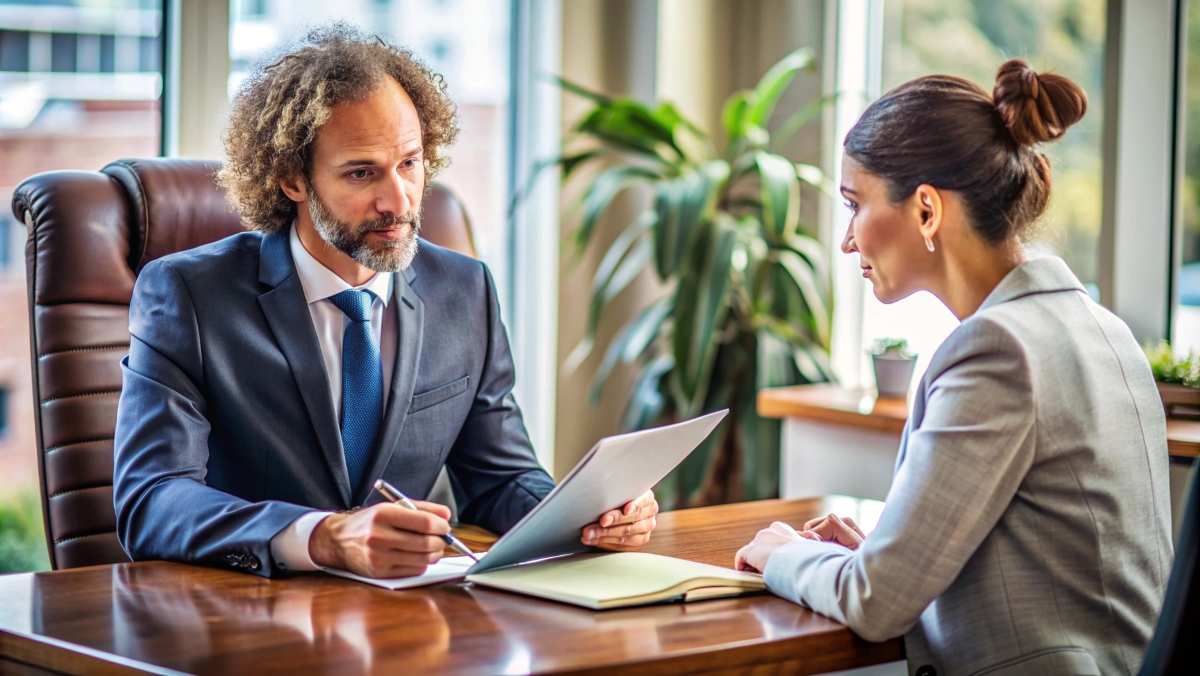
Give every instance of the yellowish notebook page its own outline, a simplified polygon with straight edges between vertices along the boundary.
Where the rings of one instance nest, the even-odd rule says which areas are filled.
[[[535,564],[524,565],[468,576],[470,580],[545,597],[568,599],[590,599],[598,602],[651,595],[698,579],[723,581],[729,586],[758,589],[764,586],[760,575],[674,558],[644,553],[578,554]]]

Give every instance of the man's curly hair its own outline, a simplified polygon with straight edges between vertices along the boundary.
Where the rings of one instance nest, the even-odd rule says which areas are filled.
[[[456,108],[447,93],[445,80],[414,57],[412,53],[340,22],[315,29],[285,49],[283,54],[256,67],[235,94],[229,125],[223,138],[227,160],[216,177],[232,206],[240,212],[247,228],[270,234],[288,228],[296,213],[296,204],[283,193],[279,181],[295,175],[311,176],[312,147],[317,134],[338,104],[362,99],[372,93],[384,77],[392,77],[411,98],[421,121],[426,183],[451,162],[444,148],[454,142],[458,132]]]

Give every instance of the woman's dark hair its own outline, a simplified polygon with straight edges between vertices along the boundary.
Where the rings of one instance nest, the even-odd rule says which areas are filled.
[[[872,104],[849,132],[844,143],[845,152],[867,171],[888,181],[890,200],[899,203],[923,184],[960,193],[975,229],[988,243],[998,244],[1015,235],[1023,238],[1045,210],[1050,195],[1051,175],[1048,159],[1033,146],[1058,139],[1087,112],[1086,93],[1069,79],[1055,74],[1037,74],[1024,60],[1012,59],[1000,66],[991,96],[975,83],[960,78],[942,75],[924,76],[897,87]]]

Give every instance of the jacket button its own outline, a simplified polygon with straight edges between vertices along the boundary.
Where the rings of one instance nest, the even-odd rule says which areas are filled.
[[[915,676],[937,676],[936,669],[931,665],[923,665],[916,670]]]
[[[248,565],[251,570],[258,570],[260,566],[260,560],[255,556],[250,556]]]

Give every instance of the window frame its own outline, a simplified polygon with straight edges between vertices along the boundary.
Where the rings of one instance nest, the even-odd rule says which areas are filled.
[[[1104,67],[1103,196],[1098,268],[1099,302],[1124,320],[1140,343],[1170,336],[1177,301],[1176,274],[1180,259],[1182,228],[1178,184],[1183,170],[1180,146],[1182,53],[1186,17],[1181,0],[1108,0]],[[840,180],[841,140],[868,103],[881,95],[883,0],[829,0],[838,38],[825,54],[837,64],[829,91],[840,91],[829,145],[834,151],[826,168],[837,184]],[[833,260],[835,304],[832,362],[845,387],[868,386],[870,379],[863,366],[863,285],[853,260],[840,254],[840,229],[849,216],[837,200],[823,228]],[[1161,40],[1163,34],[1174,35],[1174,40]]]
[[[512,0],[509,195],[529,185],[528,196],[513,207],[509,230],[509,280],[507,303],[512,320],[508,325],[516,374],[515,395],[525,412],[525,423],[540,464],[549,471],[554,472],[558,372],[557,349],[560,242],[560,172],[555,168],[537,172],[538,163],[561,153],[561,91],[545,75],[562,72],[562,9],[560,0]]]

